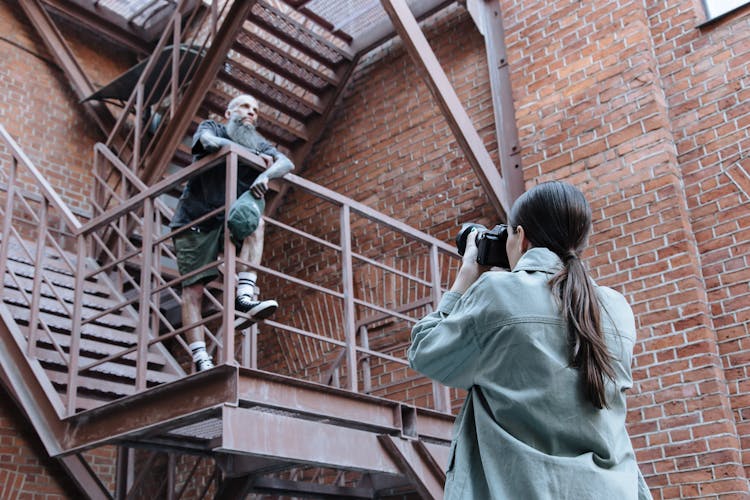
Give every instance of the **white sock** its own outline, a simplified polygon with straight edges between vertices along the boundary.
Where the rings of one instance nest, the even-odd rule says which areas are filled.
[[[252,272],[238,272],[238,282],[237,295],[239,296],[244,295],[253,296],[255,292],[255,285],[256,273]]]
[[[194,363],[203,359],[210,358],[206,350],[205,342],[201,341],[197,341],[190,344],[189,345],[192,355]]]

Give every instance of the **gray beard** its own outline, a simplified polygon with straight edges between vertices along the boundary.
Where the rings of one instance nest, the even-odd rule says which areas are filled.
[[[259,151],[261,146],[265,141],[253,125],[246,125],[241,122],[241,117],[231,116],[226,126],[227,134],[231,140],[247,148],[255,151]]]

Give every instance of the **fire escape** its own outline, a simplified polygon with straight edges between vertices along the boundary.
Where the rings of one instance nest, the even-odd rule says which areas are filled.
[[[2,381],[31,422],[50,455],[59,459],[71,476],[91,498],[181,497],[201,479],[200,495],[238,499],[250,493],[331,498],[372,498],[411,493],[424,498],[441,498],[453,421],[448,390],[409,371],[404,356],[411,324],[436,305],[458,267],[452,246],[304,178],[304,161],[323,132],[361,56],[393,36],[395,30],[418,65],[500,216],[522,188],[504,52],[495,4],[481,0],[467,3],[487,42],[495,102],[502,167],[499,174],[419,29],[416,21],[450,5],[451,1],[364,1],[344,18],[333,1],[292,1],[178,2],[164,18],[161,38],[151,45],[109,23],[110,35],[151,56],[107,86],[95,90],[76,63],[49,14],[50,9],[102,27],[102,22],[76,2],[25,0],[19,1],[106,138],[94,149],[92,213],[85,221],[75,215],[0,124],[0,139],[9,159],[0,164],[6,191],[2,206],[0,358]],[[237,167],[264,169],[270,160],[231,146],[193,164],[188,139],[201,119],[223,113],[229,98],[247,92],[261,101],[260,132],[290,157],[299,169],[274,185],[267,211],[267,242],[306,253],[315,270],[271,252],[257,269],[270,296],[285,298],[275,317],[235,332],[233,295],[237,257],[229,240],[216,266],[223,277],[206,288],[201,326],[218,367],[191,374],[189,352],[181,334],[188,328],[179,319],[181,278],[175,269],[170,220],[176,197],[189,177],[212,168],[227,168],[226,207],[235,200]],[[117,483],[112,494],[86,462],[85,452],[106,445],[117,446]],[[310,207],[309,221],[286,220],[282,209],[292,191],[295,202]],[[159,2],[146,2],[133,18],[144,15]],[[369,246],[369,237],[388,246]]]

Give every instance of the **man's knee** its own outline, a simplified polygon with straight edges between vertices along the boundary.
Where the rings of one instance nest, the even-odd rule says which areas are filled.
[[[182,288],[183,301],[188,304],[195,304],[199,303],[202,297],[203,289],[203,283],[197,283]]]

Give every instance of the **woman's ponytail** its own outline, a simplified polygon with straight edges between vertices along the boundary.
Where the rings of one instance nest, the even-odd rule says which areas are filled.
[[[564,268],[550,280],[553,295],[559,300],[562,314],[567,324],[571,365],[581,372],[585,397],[598,409],[607,408],[605,378],[615,379],[611,358],[604,339],[601,326],[600,307],[593,284],[583,263],[579,257],[579,252],[585,245],[591,226],[591,210],[582,192],[570,184],[559,182],[547,182],[538,185],[522,195],[513,205],[508,222],[514,230],[520,225],[524,228],[524,233],[531,244],[536,247],[544,247],[556,253],[564,263]]]
[[[563,316],[567,322],[569,343],[571,351],[571,365],[582,372],[585,396],[600,410],[607,406],[605,391],[605,376],[614,379],[610,356],[602,335],[599,303],[594,288],[583,263],[579,258],[566,256],[562,257],[565,264],[564,269],[554,276],[550,283],[554,295],[559,299]]]

